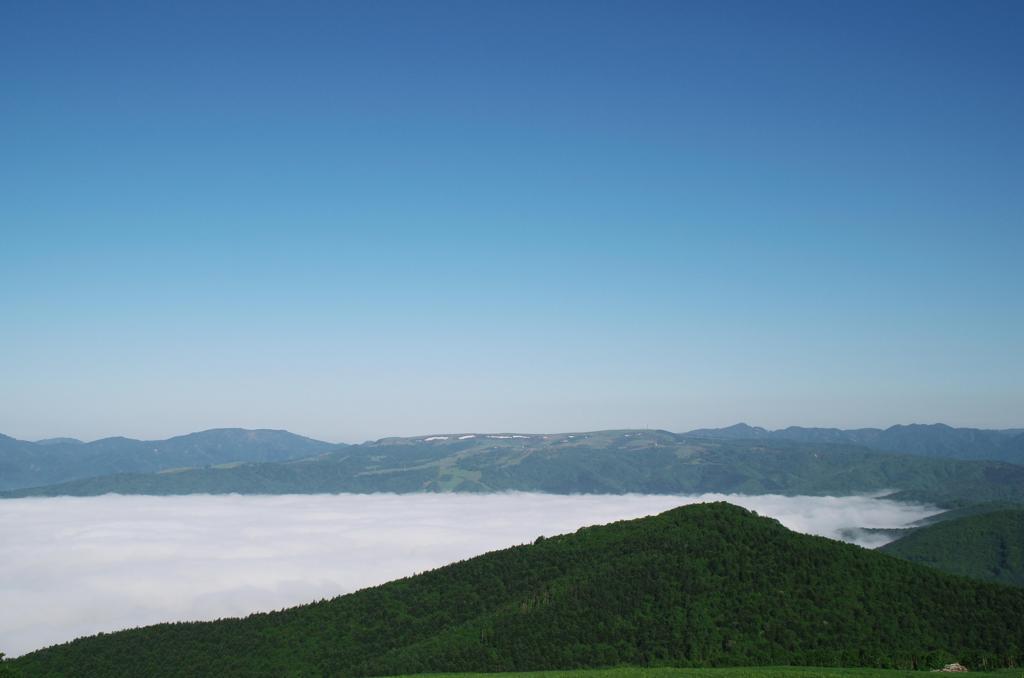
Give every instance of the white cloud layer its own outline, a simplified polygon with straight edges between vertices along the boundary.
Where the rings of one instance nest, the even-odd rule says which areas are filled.
[[[928,507],[901,504],[872,497],[804,497],[719,495],[681,496],[639,495],[557,495],[513,493],[479,494],[221,496],[121,496],[0,499],[0,650],[13,656],[80,636],[166,621],[211,619],[285,607],[342,594],[486,552],[591,525],[657,513],[682,504],[723,499],[776,518],[791,529],[836,538],[850,527],[899,527],[937,511]],[[870,537],[869,547],[884,543],[886,538]]]

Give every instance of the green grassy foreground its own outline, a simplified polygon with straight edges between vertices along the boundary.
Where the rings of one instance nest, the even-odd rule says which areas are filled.
[[[855,668],[775,667],[735,667],[731,668],[626,668],[528,672],[420,674],[436,678],[558,678],[778,678],[921,678],[924,672],[882,669]],[[1024,669],[1004,669],[990,672],[972,671],[968,674],[971,678],[1024,678]]]

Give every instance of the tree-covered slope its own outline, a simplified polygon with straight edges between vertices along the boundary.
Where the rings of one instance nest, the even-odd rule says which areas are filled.
[[[525,670],[618,665],[801,665],[927,668],[956,659],[977,668],[1013,665],[1024,659],[1024,591],[953,576],[851,545],[790,532],[777,522],[725,503],[683,506],[657,516],[596,527],[489,554],[328,601],[277,612],[215,622],[167,624],[81,639],[26,655],[14,663],[26,675],[114,676],[363,675],[423,672]]]
[[[908,532],[935,524],[940,522],[989,513],[997,511],[1024,509],[1024,502],[1002,501],[976,503],[955,508],[923,518],[913,523],[907,528]]]
[[[593,433],[558,435],[462,435],[391,439],[347,447],[310,459],[279,463],[243,464],[225,468],[202,468],[152,474],[127,474],[75,481],[60,485],[7,492],[5,496],[95,495],[113,492],[142,494],[471,491],[481,492],[515,490],[557,493],[768,493],[813,495],[894,492],[896,497],[951,505],[1024,498],[1024,466],[882,453],[855,446],[774,441],[702,440],[661,431],[607,431]]]
[[[1024,508],[1000,510],[941,521],[916,530],[898,540],[884,546],[880,550],[894,556],[956,574],[1024,587]]]
[[[145,473],[183,467],[192,467],[239,462],[272,462],[308,457],[336,450],[339,446],[276,430],[214,429],[156,441],[143,441],[120,437],[107,438],[87,443],[71,439],[51,439],[33,443],[0,435],[0,490],[44,485],[117,473]]]

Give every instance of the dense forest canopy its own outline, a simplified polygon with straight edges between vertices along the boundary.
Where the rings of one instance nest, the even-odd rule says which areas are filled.
[[[880,551],[911,561],[956,574],[1018,586],[1024,586],[1024,508],[998,510],[941,521],[916,530],[896,541],[881,547]]]

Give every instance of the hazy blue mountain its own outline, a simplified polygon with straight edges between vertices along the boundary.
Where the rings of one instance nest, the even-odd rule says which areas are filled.
[[[857,446],[777,440],[712,440],[654,430],[628,430],[552,435],[495,434],[458,434],[408,438],[392,438],[335,449],[313,458],[277,463],[251,463],[144,474],[119,474],[9,492],[5,496],[94,495],[112,492],[143,494],[473,491],[480,492],[515,490],[557,493],[768,493],[813,495],[893,492],[896,498],[934,502],[954,506],[989,501],[1018,501],[1024,498],[1024,466],[988,461],[971,461],[877,452]]]
[[[0,435],[0,490],[49,484],[116,473],[145,473],[183,467],[195,467],[240,462],[271,462],[307,457],[336,450],[339,446],[276,430],[215,429],[156,441],[143,441],[120,437],[108,438],[86,443],[75,440],[54,439],[35,443]]]
[[[918,424],[892,426],[887,429],[868,428],[852,429],[790,427],[773,431],[741,423],[720,429],[698,429],[687,433],[700,438],[770,440],[791,440],[801,442],[830,443],[859,445],[877,450],[919,455],[965,459],[988,459],[1024,463],[1024,434],[1020,429],[992,430],[969,428],[956,428],[943,424],[922,425]]]
[[[56,437],[54,438],[50,438],[34,441],[38,445],[68,444],[83,444],[84,441],[75,438],[63,437]]]
[[[1024,657],[1024,591],[954,576],[848,544],[791,532],[773,520],[725,503],[683,506],[655,516],[593,527],[488,554],[344,596],[286,610],[212,622],[163,624],[85,638],[24,655],[12,664],[26,676],[183,676],[351,676],[570,669],[600,666],[730,666],[771,665],[858,666],[933,669],[956,659],[979,669],[1017,666]]]

